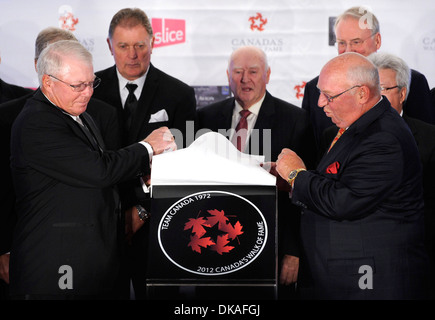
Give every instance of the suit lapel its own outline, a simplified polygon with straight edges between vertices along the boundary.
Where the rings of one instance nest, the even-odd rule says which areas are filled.
[[[116,66],[113,66],[113,67],[109,69],[107,73],[107,77],[105,80],[107,84],[108,85],[101,84],[101,88],[99,89],[103,90],[105,95],[107,95],[107,101],[110,101],[110,104],[114,106],[119,110],[122,111],[122,103],[120,94],[119,81],[116,70]]]
[[[90,115],[85,112],[80,116],[83,122],[87,127],[88,128],[95,139],[98,145],[100,151],[104,151],[105,150],[105,146],[104,141],[95,123]]]
[[[233,111],[235,104],[235,99],[233,98],[228,98],[230,99],[226,99],[220,111],[216,120],[216,128],[219,129],[230,129],[232,124],[232,117]]]
[[[149,114],[151,107],[153,101],[159,86],[159,82],[156,76],[155,68],[151,64],[138,102],[138,106],[128,135],[128,141],[134,141],[138,139],[139,132],[141,131],[141,127],[146,125],[149,120]]]
[[[251,134],[248,142],[250,153],[263,154],[263,139],[264,135],[263,130],[266,129],[271,129],[273,128],[275,109],[275,105],[273,100],[270,94],[266,90],[266,95],[260,108],[258,116],[253,129],[258,130],[258,135],[254,130]]]

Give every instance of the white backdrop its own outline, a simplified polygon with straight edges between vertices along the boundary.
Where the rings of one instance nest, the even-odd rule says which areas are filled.
[[[350,0],[206,0],[132,0],[128,1],[100,0],[46,0],[42,1],[28,0],[0,0],[0,77],[8,82],[28,87],[38,87],[33,61],[35,39],[40,30],[49,26],[59,26],[73,29],[74,34],[93,54],[95,72],[114,64],[106,43],[107,31],[112,15],[123,7],[138,7],[144,10],[153,21],[154,32],[160,36],[159,46],[153,50],[152,62],[157,67],[193,86],[224,86],[228,85],[225,71],[229,55],[234,48],[247,44],[259,45],[267,52],[272,73],[268,90],[273,94],[296,105],[301,105],[304,82],[317,76],[322,66],[337,53],[335,47],[329,45],[329,20],[351,6],[365,6],[371,9],[380,20],[382,39],[381,50],[401,56],[413,68],[425,74],[431,87],[435,87],[435,1],[419,0],[370,0],[361,2]],[[161,32],[161,24],[164,24],[166,32]]]

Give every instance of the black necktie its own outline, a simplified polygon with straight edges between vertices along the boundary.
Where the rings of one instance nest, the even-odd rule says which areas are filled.
[[[79,123],[80,127],[83,131],[89,140],[96,150],[98,150],[101,152],[103,152],[103,150],[92,131],[89,128],[84,119],[82,119],[79,117],[77,117],[77,122]]]
[[[137,100],[135,95],[134,94],[135,89],[136,90],[137,86],[136,84],[132,84],[130,83],[125,86],[129,90],[129,94],[125,103],[124,108],[125,129],[128,130],[130,128],[134,114],[135,111],[137,106]]]

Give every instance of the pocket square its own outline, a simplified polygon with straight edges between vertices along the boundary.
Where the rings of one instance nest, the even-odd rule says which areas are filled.
[[[149,123],[161,122],[168,121],[168,115],[165,109],[163,109],[151,115],[150,118]]]
[[[328,166],[326,170],[326,173],[333,174],[337,174],[338,170],[340,166],[339,161],[338,163],[337,161],[333,163]]]

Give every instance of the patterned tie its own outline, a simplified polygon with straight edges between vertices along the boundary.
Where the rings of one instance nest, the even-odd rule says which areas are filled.
[[[248,110],[242,110],[241,112],[240,110],[241,118],[235,129],[235,132],[233,137],[232,142],[237,148],[239,151],[243,152],[246,142],[248,125],[247,122],[247,117],[252,113]]]
[[[335,144],[338,139],[339,139],[346,129],[344,128],[340,128],[332,142],[328,150],[328,153]]]
[[[137,100],[135,95],[134,94],[135,89],[136,91],[137,85],[135,84],[130,83],[125,86],[129,90],[129,94],[125,103],[124,108],[125,129],[128,131],[131,125],[133,116],[137,106]]]

